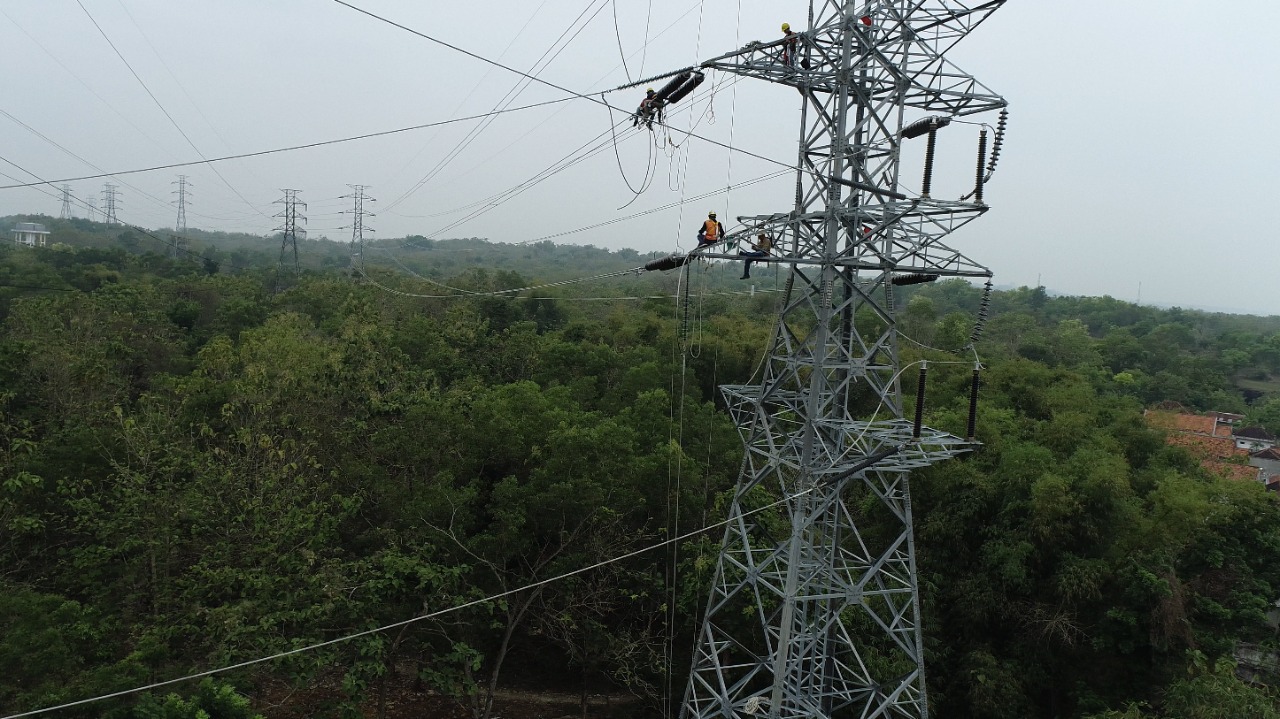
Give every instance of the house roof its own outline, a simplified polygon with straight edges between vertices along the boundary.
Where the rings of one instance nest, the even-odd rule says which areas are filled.
[[[1153,427],[1176,432],[1190,432],[1208,435],[1213,435],[1216,423],[1214,418],[1183,413],[1177,413],[1158,410],[1151,410],[1145,413],[1148,421]]]
[[[1264,428],[1256,426],[1251,426],[1238,429],[1233,432],[1234,436],[1238,437],[1271,441],[1275,440],[1276,436]]]
[[[1219,459],[1233,457],[1244,457],[1249,455],[1248,451],[1237,447],[1232,439],[1225,437],[1211,437],[1198,434],[1182,433],[1171,433],[1167,437],[1168,444],[1185,448],[1195,456],[1202,459]]]
[[[1220,419],[1220,416],[1226,413],[1211,413],[1207,416],[1197,415],[1181,412],[1170,412],[1157,409],[1145,411],[1144,415],[1151,426],[1173,432],[1193,433],[1221,437],[1230,437],[1232,430],[1230,425]]]
[[[1253,459],[1272,460],[1280,461],[1280,448],[1270,448],[1261,450],[1250,455]]]
[[[1259,482],[1260,468],[1215,461],[1206,461],[1201,464],[1212,473],[1231,479]]]
[[[19,232],[38,233],[49,234],[44,225],[38,223],[22,222],[16,224],[14,230]]]

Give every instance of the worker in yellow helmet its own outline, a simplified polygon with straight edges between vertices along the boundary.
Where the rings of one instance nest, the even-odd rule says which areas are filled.
[[[713,210],[709,212],[708,217],[701,226],[698,232],[698,246],[701,247],[711,245],[723,239],[725,232],[722,224],[717,221],[716,216],[716,212]]]
[[[791,29],[790,24],[785,22],[780,26],[783,33],[783,38],[781,58],[783,64],[789,66],[794,66],[798,48],[798,36]]]
[[[650,86],[646,91],[646,96],[640,103],[633,117],[633,127],[638,126],[641,122],[645,123],[646,127],[651,128],[656,114],[659,108],[655,101],[656,91]]]
[[[740,279],[750,279],[750,268],[754,258],[761,258],[769,256],[773,247],[772,239],[766,233],[760,233],[756,242],[751,244],[752,251],[739,251],[738,254],[743,257],[747,258],[744,263],[743,274]]]

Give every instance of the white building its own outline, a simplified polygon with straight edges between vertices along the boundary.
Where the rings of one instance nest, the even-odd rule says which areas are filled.
[[[1250,452],[1255,452],[1272,448],[1276,446],[1276,436],[1261,427],[1244,427],[1234,429],[1233,435],[1237,448],[1244,449]]]
[[[16,225],[12,231],[12,234],[16,245],[24,245],[30,247],[45,247],[50,233],[42,224],[25,222]]]

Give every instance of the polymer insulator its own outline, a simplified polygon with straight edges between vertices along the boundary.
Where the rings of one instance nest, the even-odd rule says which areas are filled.
[[[967,439],[971,441],[975,438],[976,430],[976,419],[978,396],[980,384],[980,366],[976,365],[972,373],[969,402],[969,407],[967,427]]]
[[[699,71],[681,85],[666,99],[666,104],[674,104],[690,93],[705,80],[705,75]]]
[[[921,195],[926,198],[930,196],[935,154],[937,131],[937,125],[935,121],[929,126],[924,166],[924,172]]]
[[[980,338],[984,330],[986,321],[988,317],[993,285],[989,279],[984,285],[983,293],[976,316],[975,324],[969,338],[971,343],[976,343]]]
[[[974,197],[975,202],[980,205],[985,204],[983,198],[983,186],[985,178],[984,167],[986,159],[987,137],[987,130],[983,128],[980,132],[978,151],[978,159],[977,164]]]
[[[667,100],[669,95],[676,91],[685,81],[689,79],[692,73],[687,71],[677,75],[664,85],[656,92],[652,101],[657,102]]]
[[[913,139],[926,134],[932,129],[936,129],[948,126],[951,122],[951,118],[944,116],[929,116],[913,122],[902,128],[899,134],[902,139]]]
[[[1004,140],[1008,117],[1008,108],[1001,110],[992,142],[991,154],[986,167],[986,180],[989,181],[996,167]]]
[[[913,428],[913,439],[920,439],[922,428],[922,423],[927,375],[927,362],[922,362],[919,370]]]
[[[893,277],[891,281],[893,285],[903,286],[934,282],[940,277],[938,275],[921,273],[913,273]]]
[[[644,271],[666,271],[678,268],[684,265],[689,259],[687,255],[672,254],[668,256],[656,259],[646,263],[644,266]]]

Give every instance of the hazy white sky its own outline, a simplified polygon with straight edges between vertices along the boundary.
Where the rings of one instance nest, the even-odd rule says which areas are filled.
[[[993,211],[953,236],[951,243],[995,271],[998,284],[1043,284],[1056,291],[1136,299],[1140,282],[1144,302],[1280,313],[1280,299],[1267,270],[1278,258],[1263,212],[1280,173],[1280,149],[1266,130],[1276,112],[1275,85],[1280,73],[1280,2],[1233,0],[1212,4],[1173,0],[1012,0],[950,55],[952,60],[1011,102],[1010,128],[1001,163],[986,194]],[[174,121],[168,119],[75,0],[0,0],[0,111],[0,156],[48,180],[84,175],[122,170],[312,142],[488,112],[513,96],[517,106],[566,96],[325,0],[80,0]],[[338,145],[223,163],[120,177],[121,219],[153,228],[173,225],[172,184],[180,171],[193,183],[189,226],[266,234],[275,228],[281,187],[302,190],[312,236],[349,237],[348,182],[370,185],[373,236],[480,236],[511,243],[562,233],[746,182],[778,170],[777,164],[675,134],[679,147],[653,145],[648,134],[626,127],[597,153],[510,198],[502,194],[610,133],[610,112],[596,104],[578,100],[499,116],[453,156],[478,121]],[[660,73],[735,49],[752,39],[774,40],[781,20],[804,26],[808,5],[798,1],[678,0],[501,0],[463,3],[432,0],[352,0],[353,4],[520,69],[579,92],[599,92],[626,82],[619,42],[633,78]],[[786,164],[795,160],[799,99],[789,89],[713,74],[693,102],[678,105],[670,124]],[[793,178],[783,177],[599,229],[556,237],[556,241],[657,251],[690,246],[695,223],[712,207],[724,217],[790,210]],[[934,195],[961,194],[972,177],[973,133],[958,127],[944,147]],[[0,190],[0,214],[60,211],[60,202],[34,189]],[[78,198],[99,195],[104,180],[69,182]],[[632,108],[642,93],[632,90],[605,96],[616,106]],[[637,200],[628,188],[643,182],[648,166],[652,182]],[[31,177],[1,161],[0,172],[27,182]],[[24,122],[67,152],[17,124]]]

